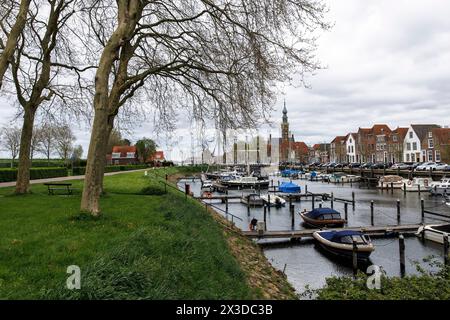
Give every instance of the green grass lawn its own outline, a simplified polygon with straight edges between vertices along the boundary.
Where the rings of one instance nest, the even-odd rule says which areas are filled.
[[[153,177],[145,177],[141,171],[105,177],[105,196],[101,198],[102,217],[96,220],[88,217],[79,216],[79,210],[82,181],[73,181],[74,187],[78,189],[73,196],[57,195],[48,197],[46,187],[42,185],[31,185],[31,194],[23,196],[12,195],[13,188],[0,188],[0,299],[38,299],[42,298],[59,299],[207,299],[242,299],[254,297],[254,291],[246,284],[246,277],[229,251],[221,228],[193,199],[185,200],[184,195],[174,190],[162,195],[142,195],[162,193],[164,187]],[[70,264],[81,267],[81,290],[66,290],[66,269]],[[180,169],[172,168],[167,171],[158,170],[162,177],[165,172],[174,173]]]

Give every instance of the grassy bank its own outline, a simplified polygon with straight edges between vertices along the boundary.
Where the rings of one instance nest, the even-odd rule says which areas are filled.
[[[105,194],[100,201],[104,216],[96,220],[78,214],[82,181],[72,181],[76,191],[73,196],[48,196],[44,185],[31,185],[32,194],[14,197],[10,188],[0,189],[0,299],[42,298],[61,299],[81,298],[86,299],[229,299],[265,298],[265,284],[252,283],[254,270],[248,269],[235,253],[236,247],[230,247],[230,240],[238,237],[231,236],[226,226],[194,200],[186,200],[182,194],[170,189],[168,194],[164,194],[162,186],[154,176],[145,177],[141,171],[105,177]],[[70,264],[81,267],[81,290],[72,291],[65,288],[67,276],[66,269]],[[291,289],[279,276],[278,281],[284,293],[278,297],[293,297]],[[181,173],[179,168],[158,169],[160,175]],[[244,244],[244,249],[253,245],[245,239],[240,239]],[[266,260],[263,268],[269,268]],[[256,250],[257,258],[262,259]],[[266,272],[274,273],[273,269]]]

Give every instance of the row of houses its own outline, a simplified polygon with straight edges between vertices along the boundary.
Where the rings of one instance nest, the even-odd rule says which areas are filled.
[[[377,124],[369,128],[359,128],[357,132],[353,132],[343,136],[336,136],[329,145],[327,157],[325,156],[326,152],[319,152],[321,162],[354,163],[375,162],[393,163],[404,162],[450,162],[450,128],[432,124],[414,124],[407,127],[399,127],[393,130],[385,124]],[[317,153],[314,149],[314,155],[317,157]],[[316,144],[313,149],[318,148]]]
[[[146,159],[145,160],[140,156],[136,146],[128,146],[113,146],[111,153],[106,156],[108,166],[109,165],[132,165],[142,163],[152,163],[155,165],[162,163],[165,159],[163,151],[157,151]]]

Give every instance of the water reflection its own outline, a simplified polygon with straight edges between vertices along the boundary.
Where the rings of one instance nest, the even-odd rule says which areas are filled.
[[[371,224],[370,209],[370,202],[374,200],[374,225],[397,225],[397,212],[396,201],[400,199],[401,219],[401,224],[415,224],[421,222],[420,198],[424,199],[426,209],[435,212],[450,215],[450,211],[440,197],[431,197],[427,194],[409,193],[405,194],[400,190],[391,191],[359,188],[359,184],[347,185],[339,185],[301,180],[291,180],[301,186],[303,193],[307,184],[308,191],[316,193],[333,193],[335,197],[347,199],[351,199],[351,193],[355,193],[356,204],[354,210],[350,204],[348,210],[348,226],[367,226]],[[286,264],[286,273],[289,280],[300,293],[307,284],[314,289],[323,286],[327,277],[353,274],[351,267],[333,259],[316,248],[313,241],[309,240],[301,244],[287,245],[272,247],[265,247],[264,252],[273,265],[281,271]],[[382,267],[389,276],[400,276],[398,240],[394,238],[373,239],[376,249],[371,256],[371,261],[375,264]],[[442,258],[442,247],[428,241],[423,243],[416,237],[405,238],[407,264],[406,269],[407,274],[417,273],[416,268],[413,262],[432,255]],[[253,217],[259,220],[263,220],[263,208],[251,208],[248,214],[247,207],[236,200],[229,200],[229,212],[243,220],[234,220],[237,226],[244,230],[248,230],[248,225]],[[288,206],[277,209],[272,207],[267,213],[267,230],[291,230],[291,218]],[[294,202],[295,208],[295,230],[304,229],[298,212],[304,209],[310,210],[313,206],[311,201],[302,200],[301,202]],[[184,188],[185,183],[190,184],[192,190],[197,197],[201,194],[201,185],[199,181],[187,181],[181,180],[179,184],[180,188]],[[344,214],[344,203],[334,202],[334,209]],[[228,195],[242,195],[251,191],[230,190]],[[224,210],[226,206],[219,201],[209,200],[216,206]],[[273,177],[274,185],[291,179]],[[441,222],[441,220],[427,216],[425,223]],[[322,206],[329,207],[331,202],[325,201]],[[319,201],[314,205],[318,207]]]

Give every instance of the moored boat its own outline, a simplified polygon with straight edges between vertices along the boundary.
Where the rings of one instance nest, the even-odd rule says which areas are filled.
[[[262,197],[259,195],[255,193],[251,193],[251,194],[244,195],[242,196],[240,202],[250,206],[262,206],[264,205],[264,201]]]
[[[430,185],[430,190],[433,195],[450,195],[450,178],[446,177],[444,177],[438,182],[432,182]]]
[[[268,195],[262,195],[261,197],[264,201],[265,204],[272,207],[278,207],[285,206],[286,202],[286,200],[279,196],[272,194]]]
[[[232,179],[227,179],[225,180],[221,179],[221,184],[231,188],[241,188],[239,189],[251,188],[255,189],[256,188],[262,188],[260,189],[266,188],[266,190],[269,186],[269,180],[267,179],[259,179],[258,177],[250,176],[239,176]]]
[[[387,175],[380,178],[378,184],[378,188],[385,189],[389,189],[393,188],[396,189],[400,189],[404,186],[403,178],[399,176],[395,175]]]
[[[345,219],[342,219],[341,214],[335,210],[330,208],[318,208],[308,212],[306,210],[300,213],[300,215],[306,224],[315,227],[341,227],[346,223]]]
[[[352,258],[354,247],[353,242],[356,241],[356,247],[357,259],[361,261],[366,261],[374,250],[374,247],[369,237],[362,233],[363,232],[346,230],[338,231],[330,230],[332,231],[318,231],[313,233],[313,236],[324,250],[336,256],[347,258]]]
[[[406,190],[408,192],[419,192],[419,188],[421,192],[424,191],[429,191],[432,180],[433,179],[429,178],[416,177],[411,180],[407,179],[403,179],[403,184],[401,188],[402,190]]]
[[[284,182],[279,186],[278,190],[280,193],[287,194],[297,194],[301,192],[301,187],[298,185],[294,183],[290,182]]]
[[[422,237],[425,239],[442,244],[444,243],[444,235],[446,234],[450,234],[450,224],[434,224],[430,225],[427,225],[419,227],[417,232],[416,233],[417,237]]]

